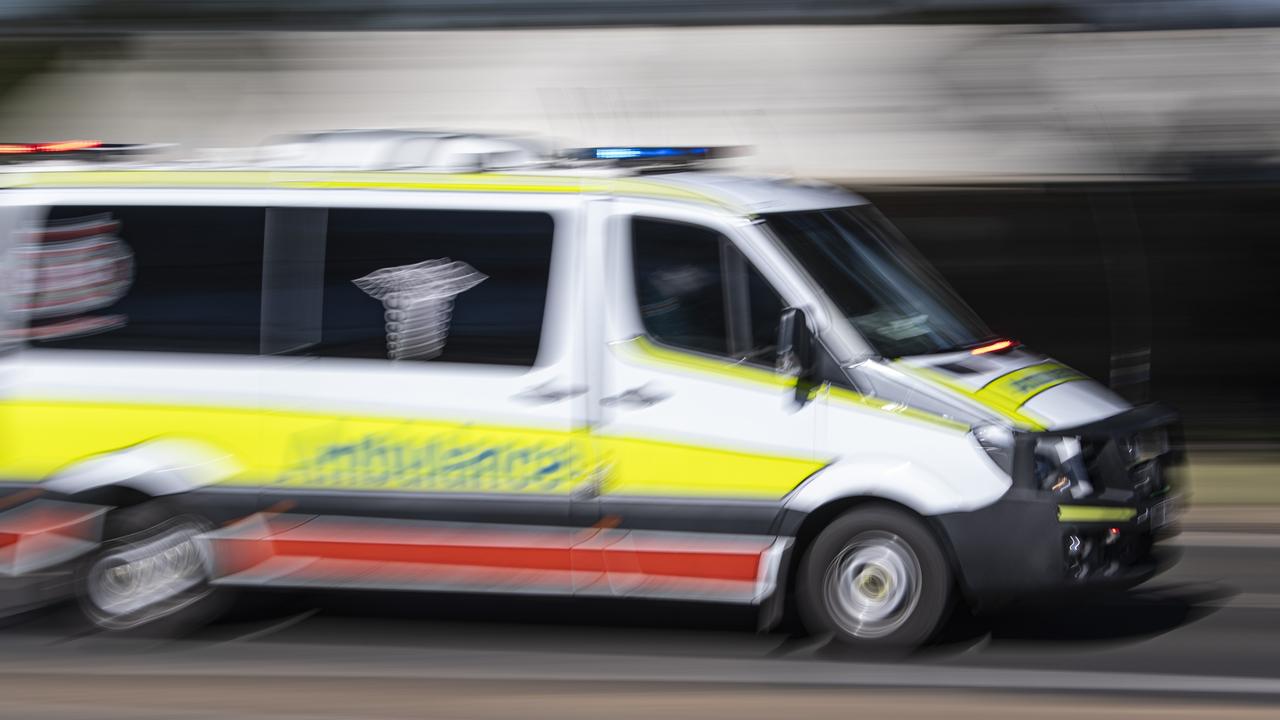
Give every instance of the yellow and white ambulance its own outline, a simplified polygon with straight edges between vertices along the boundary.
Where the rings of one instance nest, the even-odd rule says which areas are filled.
[[[449,133],[350,132],[298,137],[237,168],[84,161],[10,164],[0,175],[0,271],[3,281],[0,386],[0,572],[13,578],[67,568],[89,619],[106,628],[128,628],[193,609],[219,587],[354,588],[660,598],[757,605],[766,628],[793,602],[808,630],[860,645],[914,645],[928,640],[958,601],[981,607],[1035,592],[1138,584],[1158,569],[1156,542],[1173,528],[1177,418],[1158,406],[1135,407],[1080,373],[990,331],[872,205],[840,188],[703,171],[714,148],[612,147],[546,155],[527,141]]]

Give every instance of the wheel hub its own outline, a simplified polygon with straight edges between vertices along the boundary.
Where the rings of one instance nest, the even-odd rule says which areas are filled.
[[[885,568],[878,566],[869,566],[860,573],[856,580],[857,590],[870,600],[881,601],[892,591],[893,583],[892,577]]]
[[[887,635],[902,625],[914,610],[919,600],[921,588],[921,574],[919,562],[911,548],[896,536],[879,533],[867,533],[856,538],[832,561],[825,578],[825,593],[832,615],[842,628],[854,636],[872,638]]]

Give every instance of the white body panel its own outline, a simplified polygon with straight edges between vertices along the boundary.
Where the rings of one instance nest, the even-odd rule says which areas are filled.
[[[1070,428],[1101,420],[1130,409],[1132,405],[1106,387],[1093,380],[1086,380],[1063,384],[1049,389],[1030,399],[1024,406],[1028,412],[1049,420],[1055,428]]]
[[[833,463],[813,477],[787,499],[786,507],[807,513],[828,502],[849,497],[878,497],[902,504],[923,515],[929,515],[977,509],[995,501],[1010,488],[1011,480],[991,463],[965,431],[892,417],[887,413],[846,406],[836,400],[826,402],[826,421],[818,440],[818,453],[835,458]]]

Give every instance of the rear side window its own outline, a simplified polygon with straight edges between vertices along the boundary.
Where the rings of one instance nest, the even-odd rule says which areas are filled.
[[[299,351],[304,354],[333,357],[481,363],[532,366],[536,360],[542,329],[553,246],[554,222],[547,213],[392,209],[332,209],[328,210],[319,342]]]
[[[257,354],[259,350],[264,216],[263,208],[231,207],[62,206],[51,208],[43,230],[19,248],[25,270],[20,297],[28,318],[27,336],[36,347],[144,351]]]
[[[29,319],[26,335],[36,346],[102,350],[259,354],[533,365],[539,349],[555,228],[547,213],[432,210],[209,207],[63,206],[51,209],[43,230],[20,248],[24,279],[18,297]]]
[[[632,250],[638,306],[646,334],[665,345],[765,365],[772,365],[782,305],[781,298],[727,237],[713,230],[689,224],[637,217],[632,224]]]

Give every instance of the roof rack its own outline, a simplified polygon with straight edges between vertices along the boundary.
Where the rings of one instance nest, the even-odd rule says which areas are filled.
[[[370,129],[324,131],[277,138],[263,145],[256,164],[274,168],[310,169],[315,168],[369,170],[426,170],[452,172],[469,172],[590,165],[643,172],[693,168],[706,161],[745,154],[746,148],[731,146],[722,147],[620,146],[580,148],[553,151],[547,143],[523,137],[475,133],[417,130]]]
[[[525,138],[474,133],[438,131],[374,129],[370,130],[341,130],[307,133],[276,138],[260,147],[257,165],[285,169],[412,170],[456,172],[475,172],[521,168],[550,164],[552,159],[542,143]]]

